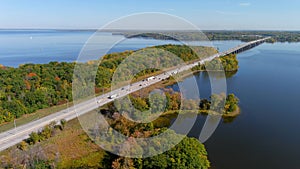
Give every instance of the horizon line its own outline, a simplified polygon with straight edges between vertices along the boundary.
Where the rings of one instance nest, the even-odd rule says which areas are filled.
[[[155,32],[162,31],[198,31],[196,30],[174,30],[137,30],[129,29],[131,30],[121,29],[104,29],[102,30],[94,28],[0,28],[0,30],[50,30],[69,31],[97,31],[99,30],[105,32],[115,32],[138,31],[157,31]],[[300,28],[299,30],[286,29],[282,30],[276,29],[202,29],[204,30],[199,30],[202,31],[240,31],[265,31],[284,32],[289,32],[293,31],[296,32],[300,32]]]

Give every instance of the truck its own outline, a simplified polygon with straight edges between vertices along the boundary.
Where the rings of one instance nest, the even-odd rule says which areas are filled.
[[[110,95],[108,98],[110,99],[114,99],[118,97],[118,94],[112,94],[114,95]]]

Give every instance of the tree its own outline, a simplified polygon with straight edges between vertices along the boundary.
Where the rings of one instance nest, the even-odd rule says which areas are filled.
[[[152,157],[143,159],[143,168],[147,169],[158,168],[164,169],[171,168],[191,168],[206,169],[210,167],[210,163],[208,160],[206,151],[204,145],[194,138],[191,138],[185,137],[180,143],[170,150],[162,154]]]
[[[0,124],[4,122],[9,122],[13,120],[14,119],[14,115],[12,113],[5,109],[2,109],[0,106]]]
[[[25,114],[27,114],[27,109],[19,100],[13,99],[13,100],[6,102],[2,102],[2,104],[3,108],[8,110],[9,112],[13,112],[16,118],[18,118]]]
[[[32,145],[33,145],[40,141],[40,137],[36,132],[32,132],[29,136],[29,138],[27,140],[28,143]]]
[[[53,128],[49,125],[47,126],[39,133],[40,137],[40,140],[45,140],[51,137]]]
[[[238,99],[234,94],[229,94],[226,99],[225,109],[226,113],[228,113],[233,112],[237,109],[239,100]]]

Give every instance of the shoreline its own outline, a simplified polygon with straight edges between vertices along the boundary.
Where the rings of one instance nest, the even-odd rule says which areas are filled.
[[[176,84],[177,82],[173,77],[172,79],[168,79],[152,85],[145,88],[140,91],[139,91],[132,93],[133,96],[137,96],[144,97],[148,95],[153,89],[159,89],[157,88],[163,89],[161,88],[165,89],[168,85],[169,86]],[[208,110],[183,110],[180,112],[187,113],[194,111],[193,112],[197,111],[197,114],[201,115],[220,115],[219,113]],[[239,105],[237,105],[237,109],[235,111],[222,114],[222,118],[233,118],[239,116],[241,112],[241,109]],[[204,72],[206,71],[204,70],[195,70],[190,73],[182,74],[184,75],[180,76],[180,80],[183,80],[193,74]],[[162,115],[168,115],[176,114],[180,113],[178,111],[180,110],[174,110],[172,111],[167,111],[162,113]],[[178,82],[180,82],[179,80]]]

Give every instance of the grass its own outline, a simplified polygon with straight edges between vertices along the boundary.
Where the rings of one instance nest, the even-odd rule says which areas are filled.
[[[58,168],[82,168],[83,166],[86,168],[102,168],[101,162],[107,153],[97,145],[90,140],[88,136],[81,127],[80,122],[76,119],[75,119],[68,122],[65,127],[64,131],[57,130],[54,136],[48,139],[34,145],[30,145],[28,149],[25,153],[28,154],[35,149],[41,149],[46,159],[55,162]],[[0,152],[0,158],[9,161],[13,161],[13,159],[20,159],[25,158],[21,155],[23,151],[19,150],[16,145],[4,151]],[[0,168],[3,167],[0,163]],[[58,156],[59,160],[57,161]]]
[[[65,130],[56,136],[51,138],[43,143],[43,147],[52,147],[47,150],[48,153],[47,156],[50,157],[52,156],[52,160],[54,159],[53,156],[54,154],[51,152],[59,152],[60,160],[58,164],[58,168],[70,168],[71,166],[74,168],[82,166],[95,167],[101,167],[100,163],[105,154],[105,152],[97,145],[92,142],[82,128],[78,120],[77,119],[71,121],[67,123]]]

